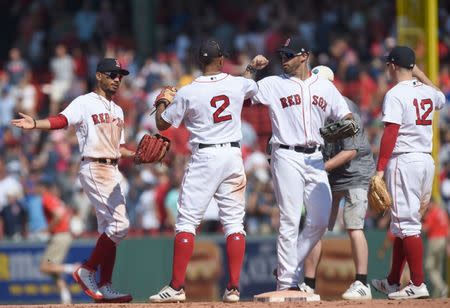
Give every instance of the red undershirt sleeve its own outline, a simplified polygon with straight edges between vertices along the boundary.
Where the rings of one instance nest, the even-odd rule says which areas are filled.
[[[50,129],[53,130],[60,129],[64,128],[68,126],[68,121],[66,117],[62,114],[58,114],[57,116],[51,116],[47,118],[49,120],[50,124]]]
[[[381,139],[380,146],[379,156],[377,166],[377,171],[384,171],[391,156],[395,146],[400,126],[401,125],[393,123],[387,122],[386,121],[383,135]]]

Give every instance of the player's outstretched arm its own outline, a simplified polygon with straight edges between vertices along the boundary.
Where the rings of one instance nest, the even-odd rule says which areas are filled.
[[[19,113],[19,115],[23,118],[17,119],[15,119],[11,120],[11,125],[27,130],[38,129],[49,129],[51,128],[50,121],[47,119],[37,120],[32,117],[29,115],[23,113]]]
[[[255,56],[247,67],[242,76],[249,79],[255,79],[256,73],[257,71],[262,69],[266,67],[268,65],[269,61],[267,58],[262,55],[259,55]]]

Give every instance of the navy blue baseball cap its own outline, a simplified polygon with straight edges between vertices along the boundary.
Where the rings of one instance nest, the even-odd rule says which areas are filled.
[[[105,73],[106,72],[113,72],[118,73],[125,76],[129,74],[129,71],[123,69],[120,63],[117,59],[111,58],[103,58],[97,65],[96,71],[99,72]]]
[[[198,58],[200,62],[206,64],[211,63],[211,61],[215,58],[217,58],[225,55],[220,45],[216,40],[212,39],[208,39],[208,40],[203,41],[200,46],[198,52]]]
[[[309,53],[310,51],[306,41],[297,36],[296,37],[288,38],[286,40],[282,47],[277,50],[279,52],[286,53],[290,53],[295,55],[299,55],[305,53]]]
[[[404,68],[413,69],[413,68],[415,64],[415,55],[414,51],[410,48],[406,46],[395,46],[391,51],[387,57],[386,60],[387,63],[392,63],[399,66]]]

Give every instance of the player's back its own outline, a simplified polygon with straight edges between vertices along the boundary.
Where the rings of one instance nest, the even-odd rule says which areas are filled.
[[[215,75],[198,77],[190,84],[180,89],[176,97],[175,102],[178,106],[173,107],[184,109],[184,124],[191,133],[190,143],[199,143],[210,144],[239,141],[242,137],[241,128],[241,112],[243,105],[243,101],[257,92],[257,87],[255,82],[246,78],[233,76],[223,73]]]
[[[434,110],[442,108],[445,102],[445,98],[442,92],[435,90],[435,89],[416,80],[409,80],[400,82],[387,93],[384,104],[391,104],[389,113],[401,113],[401,117],[398,122],[392,121],[394,123],[400,124],[400,127],[396,145],[394,149],[394,153],[411,152],[431,152],[433,131],[432,127]],[[402,107],[391,109],[397,104]],[[400,117],[400,115],[394,115],[394,117]],[[385,122],[390,122],[389,119]]]

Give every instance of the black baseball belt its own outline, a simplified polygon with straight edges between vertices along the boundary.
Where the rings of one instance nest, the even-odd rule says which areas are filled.
[[[311,154],[317,151],[319,151],[321,150],[321,146],[308,147],[300,146],[290,146],[282,144],[279,144],[279,148],[286,149],[294,150],[294,151],[307,154]]]
[[[201,143],[197,146],[199,146],[199,149],[201,149],[209,147],[235,147],[240,148],[240,146],[239,142],[227,142],[227,143],[209,144],[205,144]]]
[[[86,157],[82,157],[81,161],[87,161],[100,163],[105,164],[113,165],[117,165],[118,161],[118,159],[106,158],[100,158]]]

